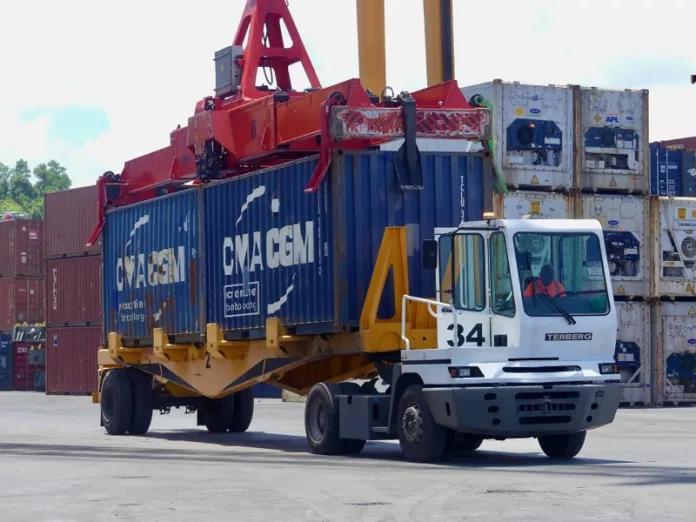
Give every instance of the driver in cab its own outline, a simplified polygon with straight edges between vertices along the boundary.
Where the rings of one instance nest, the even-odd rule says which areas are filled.
[[[554,273],[553,268],[547,264],[541,268],[539,277],[534,281],[529,283],[523,294],[524,297],[533,297],[537,293],[543,293],[551,297],[555,297],[566,292],[562,284],[554,279]]]

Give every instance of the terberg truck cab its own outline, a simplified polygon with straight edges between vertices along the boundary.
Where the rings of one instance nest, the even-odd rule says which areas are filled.
[[[361,450],[365,440],[398,438],[404,455],[411,461],[437,461],[453,449],[476,450],[484,439],[537,438],[544,453],[551,458],[574,458],[582,448],[587,431],[613,422],[623,390],[614,360],[617,324],[601,227],[596,220],[494,219],[487,213],[487,221],[465,223],[455,229],[436,229],[436,238],[423,243],[423,268],[434,270],[439,298],[436,302],[403,295],[402,330],[403,348],[398,359],[378,363],[381,377],[390,387],[385,394],[352,393],[350,386],[318,384],[310,390],[305,409],[306,436],[315,453],[347,453]],[[437,347],[413,350],[405,328],[407,303],[413,300],[427,303],[437,322]]]

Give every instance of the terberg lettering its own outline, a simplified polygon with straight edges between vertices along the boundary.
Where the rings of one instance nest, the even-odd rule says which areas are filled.
[[[314,263],[314,224],[311,220],[304,223],[304,237],[301,223],[271,229],[266,232],[265,241],[262,241],[262,233],[258,231],[225,238],[223,242],[223,266],[225,275],[230,276],[247,270],[251,273],[264,268],[264,253],[266,268],[272,269],[310,263]]]
[[[126,287],[133,288],[172,284],[186,281],[186,258],[184,245],[177,248],[166,248],[162,250],[151,252],[147,257],[147,263],[144,253],[117,259],[116,268],[117,289],[122,292]]]
[[[544,336],[546,341],[587,341],[592,340],[592,333],[548,333]]]

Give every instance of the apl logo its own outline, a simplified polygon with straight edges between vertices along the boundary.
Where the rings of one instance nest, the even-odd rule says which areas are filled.
[[[619,123],[619,119],[618,116],[607,116],[605,120],[605,123]]]

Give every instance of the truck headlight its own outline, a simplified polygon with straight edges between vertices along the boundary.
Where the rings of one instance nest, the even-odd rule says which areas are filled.
[[[616,364],[614,363],[601,363],[600,365],[599,363],[599,368],[600,374],[606,375],[607,374],[617,374],[618,372],[618,368]]]
[[[481,372],[480,368],[476,367],[448,367],[449,373],[452,378],[467,378],[484,377],[483,373]]]

